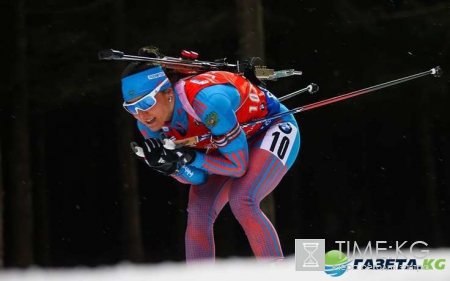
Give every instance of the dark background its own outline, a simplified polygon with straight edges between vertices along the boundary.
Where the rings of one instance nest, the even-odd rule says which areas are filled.
[[[314,82],[321,87],[315,95],[304,94],[285,102],[289,109],[441,66],[445,72],[442,78],[426,77],[296,115],[302,138],[300,153],[295,164],[274,192],[275,223],[286,256],[294,253],[294,239],[325,238],[330,244],[337,240],[356,241],[360,244],[378,240],[397,241],[425,241],[432,247],[450,247],[449,211],[450,149],[449,76],[445,73],[450,64],[450,1],[432,0],[239,1],[121,1],[106,0],[88,1],[20,0],[3,6],[2,17],[10,19],[2,26],[3,84],[0,103],[1,131],[0,222],[0,266],[62,266],[114,264],[126,260],[149,263],[184,259],[184,237],[188,187],[153,172],[130,156],[129,142],[140,138],[134,119],[121,108],[120,74],[126,64],[122,62],[98,61],[97,51],[111,47],[134,55],[140,46],[157,45],[165,55],[179,56],[181,49],[196,50],[204,61],[227,57],[229,62],[245,59],[241,43],[243,34],[252,34],[256,31],[244,25],[239,15],[260,15],[263,20],[263,43],[253,46],[269,68],[302,70],[304,75],[267,83],[267,88],[280,97]],[[246,236],[226,206],[215,224],[217,256],[224,257],[252,255]],[[251,7],[242,11],[242,3]]]

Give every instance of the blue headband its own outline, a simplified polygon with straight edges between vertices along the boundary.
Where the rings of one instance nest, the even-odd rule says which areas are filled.
[[[167,79],[167,77],[164,72],[161,66],[158,66],[129,76],[122,79],[122,92],[124,101],[127,102],[135,98],[148,93],[152,91]],[[160,92],[170,87],[171,84],[168,79],[167,82],[161,87]]]

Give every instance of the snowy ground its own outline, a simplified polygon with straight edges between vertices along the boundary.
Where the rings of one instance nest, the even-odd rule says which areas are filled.
[[[360,270],[348,271],[340,277],[331,277],[322,272],[305,272],[295,271],[295,258],[292,256],[285,259],[284,263],[277,266],[257,263],[252,259],[238,259],[218,260],[214,266],[203,264],[188,267],[183,263],[165,263],[154,265],[134,265],[125,263],[112,267],[57,269],[48,269],[32,268],[25,270],[12,270],[0,271],[0,281],[52,281],[56,280],[73,281],[112,281],[119,280],[134,281],[165,280],[200,281],[205,280],[210,281],[265,280],[293,280],[300,281],[323,280],[352,280],[363,281],[379,280],[386,281],[391,280],[424,281],[450,281],[450,250],[440,250],[434,249],[428,258],[447,259],[446,266],[444,270],[394,270],[388,271]]]

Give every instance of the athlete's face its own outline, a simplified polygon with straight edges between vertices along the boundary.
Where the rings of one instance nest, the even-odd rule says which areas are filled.
[[[160,130],[166,121],[170,121],[172,117],[174,105],[174,93],[171,87],[163,92],[159,92],[155,95],[156,103],[155,105],[146,111],[142,110],[137,110],[138,114],[133,114],[133,116],[144,124],[152,131],[156,131]],[[132,103],[139,100],[142,96],[129,101],[127,102]]]

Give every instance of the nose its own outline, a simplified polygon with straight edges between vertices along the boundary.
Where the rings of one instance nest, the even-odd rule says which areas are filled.
[[[137,119],[144,119],[149,116],[149,112],[148,111],[138,110],[138,113],[134,115]]]

